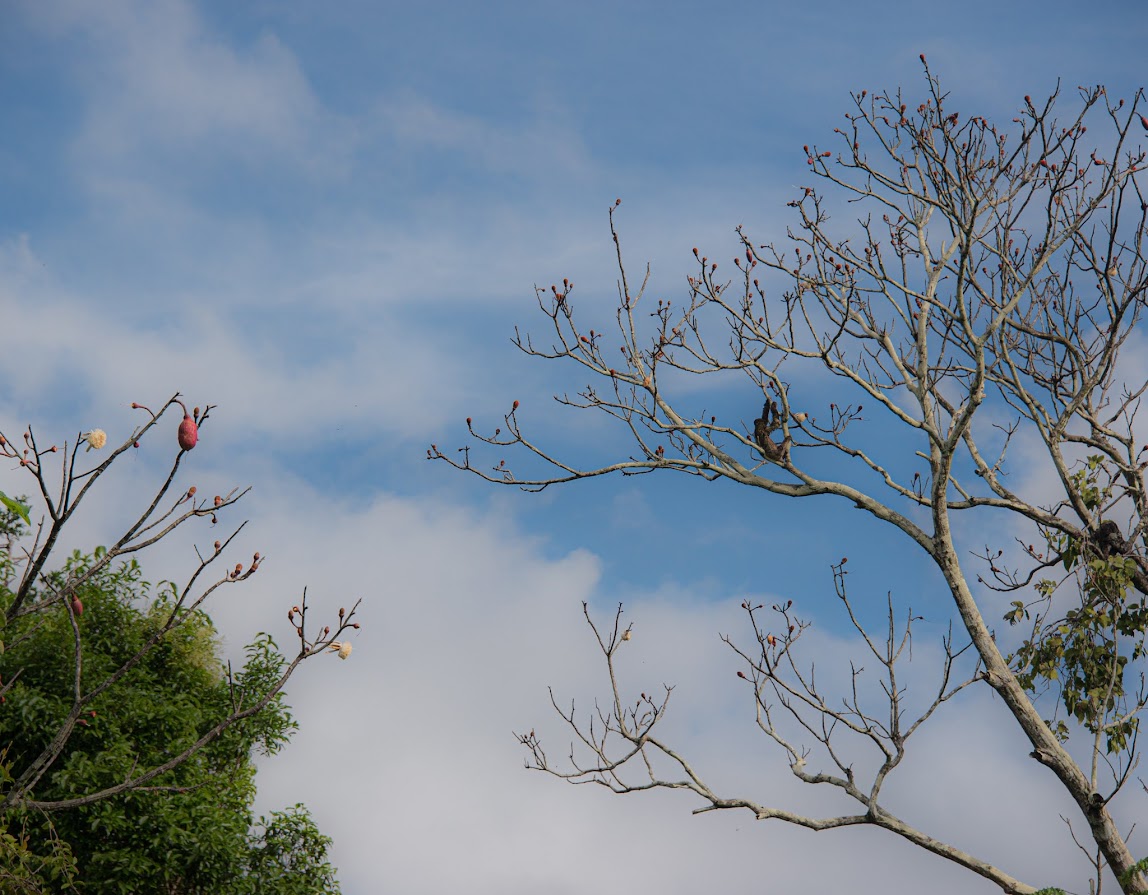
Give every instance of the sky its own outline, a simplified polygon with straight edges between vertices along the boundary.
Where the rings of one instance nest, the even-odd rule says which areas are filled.
[[[211,608],[231,655],[262,629],[290,645],[286,610],[306,591],[318,613],[363,600],[351,659],[308,662],[287,690],[301,730],[258,774],[261,811],[305,802],[333,840],[344,893],[731,891],[992,892],[992,887],[877,830],[812,833],[731,811],[692,815],[699,802],[686,793],[613,794],[528,773],[513,733],[536,729],[560,756],[567,740],[546,691],[586,712],[608,686],[581,605],[605,621],[620,601],[635,634],[619,661],[629,692],[675,686],[666,732],[719,789],[812,814],[842,805],[798,782],[760,734],[723,635],[747,636],[740,601],[794,599],[814,625],[806,641],[824,679],[838,684],[859,646],[833,594],[830,564],[846,555],[862,613],[881,612],[887,595],[921,613],[914,664],[926,693],[951,613],[921,557],[840,503],[797,502],[673,475],[591,481],[534,495],[488,485],[425,459],[430,443],[450,451],[466,442],[465,417],[492,428],[515,399],[531,432],[582,456],[627,452],[624,433],[550,400],[585,384],[578,370],[522,356],[510,342],[515,327],[545,335],[533,288],[572,278],[581,319],[611,322],[617,278],[606,210],[620,197],[617,221],[632,270],[651,264],[650,294],[681,300],[695,245],[716,259],[736,254],[739,224],[762,242],[784,239],[789,199],[805,174],[803,144],[828,143],[857,89],[923,92],[922,52],[960,110],[1008,122],[1024,97],[1098,82],[1124,97],[1143,84],[1148,12],[1137,2],[1009,4],[825,3],[383,3],[0,0],[0,429],[61,441],[98,426],[118,443],[136,422],[129,403],[160,404],[178,390],[193,404],[219,406],[180,475],[205,492],[250,484],[239,551],[268,555],[258,577]],[[1058,815],[1070,810],[989,694],[969,691],[930,721],[889,786],[890,809],[1033,884],[1084,888],[1086,869]],[[172,454],[157,442],[132,455],[71,533],[75,546],[107,542],[130,496],[143,500]],[[187,541],[164,544],[143,562],[153,578],[176,578],[194,559]],[[702,396],[750,422],[761,402],[743,387]],[[0,490],[21,493],[18,470],[0,469]],[[1144,813],[1144,800],[1122,809],[1125,823]]]

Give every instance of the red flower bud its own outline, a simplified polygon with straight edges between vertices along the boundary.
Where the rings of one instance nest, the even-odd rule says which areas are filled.
[[[184,411],[184,416],[179,426],[177,433],[177,440],[180,447],[183,451],[189,451],[195,447],[198,439],[198,429],[195,421],[187,411],[185,406],[182,402],[178,402]]]

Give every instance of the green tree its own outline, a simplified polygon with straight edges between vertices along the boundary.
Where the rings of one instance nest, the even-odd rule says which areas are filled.
[[[836,498],[875,525],[892,527],[929,561],[965,646],[947,638],[938,680],[921,712],[908,713],[903,688],[921,675],[904,673],[912,616],[889,614],[879,633],[865,630],[847,592],[845,559],[833,568],[837,596],[862,639],[863,665],[878,669],[881,695],[871,699],[859,685],[835,695],[819,692],[799,641],[808,626],[784,600],[769,609],[747,600],[748,644],[728,637],[760,728],[805,784],[836,787],[857,809],[822,818],[742,795],[719,793],[661,733],[669,696],[628,695],[614,661],[627,633],[588,618],[609,671],[610,693],[590,719],[559,708],[580,746],[567,763],[552,759],[533,732],[521,738],[533,767],[575,783],[594,782],[619,793],[661,788],[691,791],[704,810],[745,810],[760,818],[822,830],[864,825],[884,829],[1013,893],[1029,895],[1038,888],[893,814],[883,788],[902,762],[914,734],[967,687],[991,688],[1048,776],[1076,805],[1071,834],[1095,848],[1094,873],[1109,869],[1127,894],[1148,891],[1147,880],[1111,810],[1133,787],[1139,729],[1148,696],[1144,683],[1148,585],[1148,450],[1135,419],[1147,386],[1127,365],[1145,340],[1137,329],[1148,301],[1143,93],[1114,102],[1101,87],[1079,89],[1079,105],[1058,121],[1057,93],[1038,103],[1025,96],[1009,126],[956,111],[928,69],[922,98],[860,90],[829,147],[804,146],[805,181],[789,203],[795,220],[780,243],[763,244],[741,231],[733,265],[719,264],[697,249],[684,301],[650,300],[644,280],[628,275],[613,207],[609,219],[620,272],[615,326],[585,319],[569,280],[536,293],[550,335],[516,342],[529,355],[571,363],[590,384],[558,401],[614,419],[626,442],[606,464],[584,464],[526,432],[517,400],[494,432],[467,424],[473,437],[499,451],[489,467],[479,447],[427,455],[500,484],[534,490],[599,476],[680,473],[749,486],[768,499]],[[958,542],[957,518],[969,532],[1007,520],[1019,539],[993,548]],[[1020,595],[1006,616],[1017,628],[996,629],[1003,607],[993,589]],[[861,775],[852,758],[867,749],[876,770]],[[705,399],[742,407],[725,413],[698,406]],[[1010,449],[1022,438],[1027,452],[1018,463]],[[706,376],[708,388],[687,385],[690,376]]]
[[[261,556],[212,576],[236,531],[203,552],[187,582],[145,582],[137,554],[195,520],[213,524],[243,494],[198,498],[193,486],[168,499],[182,460],[195,445],[208,411],[183,412],[176,459],[157,494],[146,502],[135,523],[110,546],[73,554],[54,571],[48,563],[59,535],[93,485],[119,456],[138,447],[169,407],[182,405],[177,396],[149,419],[103,462],[85,470],[80,447],[103,449],[107,438],[100,430],[80,436],[72,447],[39,449],[30,428],[23,437],[29,451],[18,454],[1,434],[0,448],[36,479],[45,518],[30,537],[20,508],[37,504],[25,498],[0,512],[0,802],[0,855],[14,891],[63,891],[71,887],[91,893],[331,893],[339,890],[326,854],[331,840],[319,833],[303,806],[254,820],[254,754],[272,755],[286,743],[295,725],[284,702],[284,686],[301,662],[324,651],[350,652],[335,638],[356,629],[355,610],[339,610],[338,624],[308,636],[306,596],[288,611],[299,642],[293,657],[285,657],[266,633],[247,646],[245,663],[238,672],[219,660],[217,635],[204,606],[211,593],[247,580],[260,568]],[[61,455],[62,489],[54,494],[46,487],[45,460]]]

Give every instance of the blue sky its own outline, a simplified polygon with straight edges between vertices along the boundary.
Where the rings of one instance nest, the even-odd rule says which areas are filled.
[[[515,323],[542,334],[532,287],[573,278],[582,319],[611,320],[615,275],[606,211],[617,196],[623,241],[633,269],[652,263],[651,295],[682,298],[695,244],[716,259],[733,257],[739,223],[760,242],[783,238],[789,196],[805,175],[803,143],[829,143],[854,89],[922,91],[921,52],[962,111],[1008,122],[1024,96],[1104,82],[1113,95],[1129,95],[1143,80],[1148,14],[1139,3],[792,4],[243,2],[16,2],[5,3],[0,30],[0,425],[9,432],[29,421],[58,440],[99,424],[115,439],[132,425],[128,402],[159,403],[175,391],[221,406],[194,457],[201,482],[255,484],[247,509],[256,546],[273,558],[249,600],[216,611],[231,649],[263,627],[287,641],[283,612],[304,584],[326,605],[363,595],[365,624],[352,661],[304,671],[291,696],[303,725],[295,744],[260,773],[267,808],[305,800],[334,837],[344,892],[619,892],[631,886],[682,894],[713,884],[816,893],[849,883],[853,891],[977,891],[976,881],[873,833],[810,834],[757,826],[740,816],[691,818],[689,798],[618,799],[526,774],[509,731],[548,722],[547,683],[566,693],[601,693],[600,675],[579,617],[582,598],[606,608],[623,599],[636,625],[636,678],[679,683],[678,733],[729,784],[774,785],[794,807],[819,806],[752,737],[752,715],[726,684],[735,667],[716,634],[741,630],[735,606],[748,593],[803,599],[827,651],[850,645],[833,602],[827,563],[849,554],[854,585],[883,603],[886,591],[924,611],[935,634],[948,618],[927,569],[893,535],[858,525],[859,515],[827,501],[795,505],[685,478],[613,479],[532,496],[491,488],[424,460],[428,444],[461,445],[466,415],[494,424],[514,398],[536,433],[586,453],[624,446],[621,436],[588,416],[562,412],[548,396],[584,385],[580,373],[522,357],[509,342]],[[1066,850],[1048,855],[1060,808],[1013,739],[990,700],[973,698],[938,729],[900,795],[909,814],[1015,873],[1077,873]],[[967,788],[991,792],[1005,781],[1017,791],[995,825],[982,823]],[[743,389],[704,397],[750,423],[761,401]],[[143,487],[162,459],[157,450],[125,471],[125,487]],[[80,539],[109,537],[105,517],[82,519]],[[840,848],[841,864],[813,879],[809,863]],[[186,563],[188,546],[174,545],[153,562]],[[12,472],[0,471],[0,488],[18,493]]]

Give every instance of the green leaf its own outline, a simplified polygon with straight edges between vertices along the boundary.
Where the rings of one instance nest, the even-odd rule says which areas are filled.
[[[26,525],[30,525],[30,507],[18,501],[8,497],[4,492],[0,491],[0,502],[10,511],[14,513],[22,519]]]

